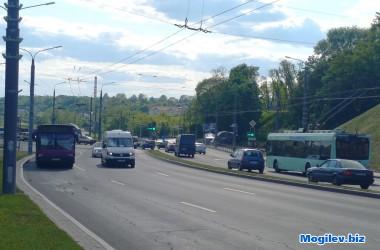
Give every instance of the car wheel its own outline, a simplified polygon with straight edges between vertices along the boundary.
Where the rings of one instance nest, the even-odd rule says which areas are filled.
[[[194,158],[194,154],[193,155],[192,153],[191,158]]]
[[[369,184],[362,184],[360,185],[361,189],[368,189],[369,188]]]
[[[276,173],[280,173],[281,171],[278,166],[278,163],[276,159],[273,164],[273,169],[274,169]]]
[[[131,168],[135,168],[135,162],[134,162],[132,163],[131,164]]]
[[[232,169],[230,162],[228,162],[227,165],[228,165],[228,169]]]
[[[307,174],[307,169],[309,169],[311,167],[310,163],[306,163],[304,170],[305,171],[301,174],[304,176],[308,175]]]
[[[239,171],[243,171],[243,169],[241,165],[239,163],[238,167]]]
[[[314,177],[312,173],[309,173],[308,177],[308,181],[310,182],[317,183],[318,182]]]
[[[340,186],[342,184],[338,177],[339,176],[334,176],[333,181],[332,183],[337,186]]]
[[[259,173],[262,174],[263,174],[264,170],[264,168],[260,169],[259,168]]]

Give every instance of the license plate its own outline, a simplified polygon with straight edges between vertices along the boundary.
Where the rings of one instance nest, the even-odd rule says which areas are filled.
[[[358,173],[355,175],[360,176],[366,176],[366,174],[364,173]]]
[[[52,158],[52,161],[60,161],[62,159],[58,158]]]
[[[118,160],[118,162],[125,162],[125,160]]]
[[[257,164],[259,162],[255,161],[250,161],[250,164]]]
[[[183,150],[187,150],[187,148],[182,148]]]

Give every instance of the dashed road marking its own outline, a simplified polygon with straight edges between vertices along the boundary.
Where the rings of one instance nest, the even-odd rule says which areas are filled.
[[[157,174],[163,176],[168,177],[170,176],[164,173],[158,172],[157,173]]]
[[[83,172],[87,171],[86,170],[80,167],[76,166],[74,166],[74,168],[79,170]]]
[[[235,192],[237,192],[250,195],[255,195],[255,193],[253,193],[249,192],[236,189],[226,188],[223,189],[225,190]]]
[[[121,182],[115,180],[111,180],[111,182],[118,185],[125,186],[125,184]]]
[[[192,207],[200,209],[208,212],[215,213],[217,212],[214,210],[213,210],[200,206],[190,203],[186,202],[180,202],[181,204]]]

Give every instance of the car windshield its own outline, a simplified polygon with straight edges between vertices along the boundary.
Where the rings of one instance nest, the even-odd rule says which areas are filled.
[[[74,147],[74,137],[73,135],[65,134],[58,134],[48,133],[46,134],[40,134],[39,137],[39,145],[41,149],[49,149],[68,150],[72,150]]]
[[[101,147],[102,147],[102,146],[101,142],[98,142],[94,144],[94,147],[99,147],[97,148]]]
[[[133,147],[133,143],[132,138],[108,138],[107,142],[107,146],[110,147]]]

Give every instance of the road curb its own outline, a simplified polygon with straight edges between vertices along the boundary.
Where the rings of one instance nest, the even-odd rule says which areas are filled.
[[[174,164],[179,165],[186,167],[200,170],[232,176],[262,181],[280,184],[306,188],[324,191],[339,193],[371,198],[380,199],[380,193],[369,192],[354,190],[343,188],[331,187],[322,185],[305,183],[297,182],[283,179],[279,179],[264,177],[256,175],[245,174],[240,172],[235,172],[237,173],[227,171],[214,169],[210,169],[201,167],[186,163],[165,158],[155,155],[149,152],[145,152],[150,156],[159,160]]]
[[[70,215],[51,201],[28,183],[25,179],[23,173],[23,169],[26,164],[30,163],[30,160],[34,158],[34,155],[31,155],[17,161],[17,165],[18,173],[16,176],[17,180],[17,187],[36,204],[51,221],[59,228],[65,232],[76,242],[85,249],[103,249],[110,250],[114,249],[106,242],[90,230],[84,226]]]

